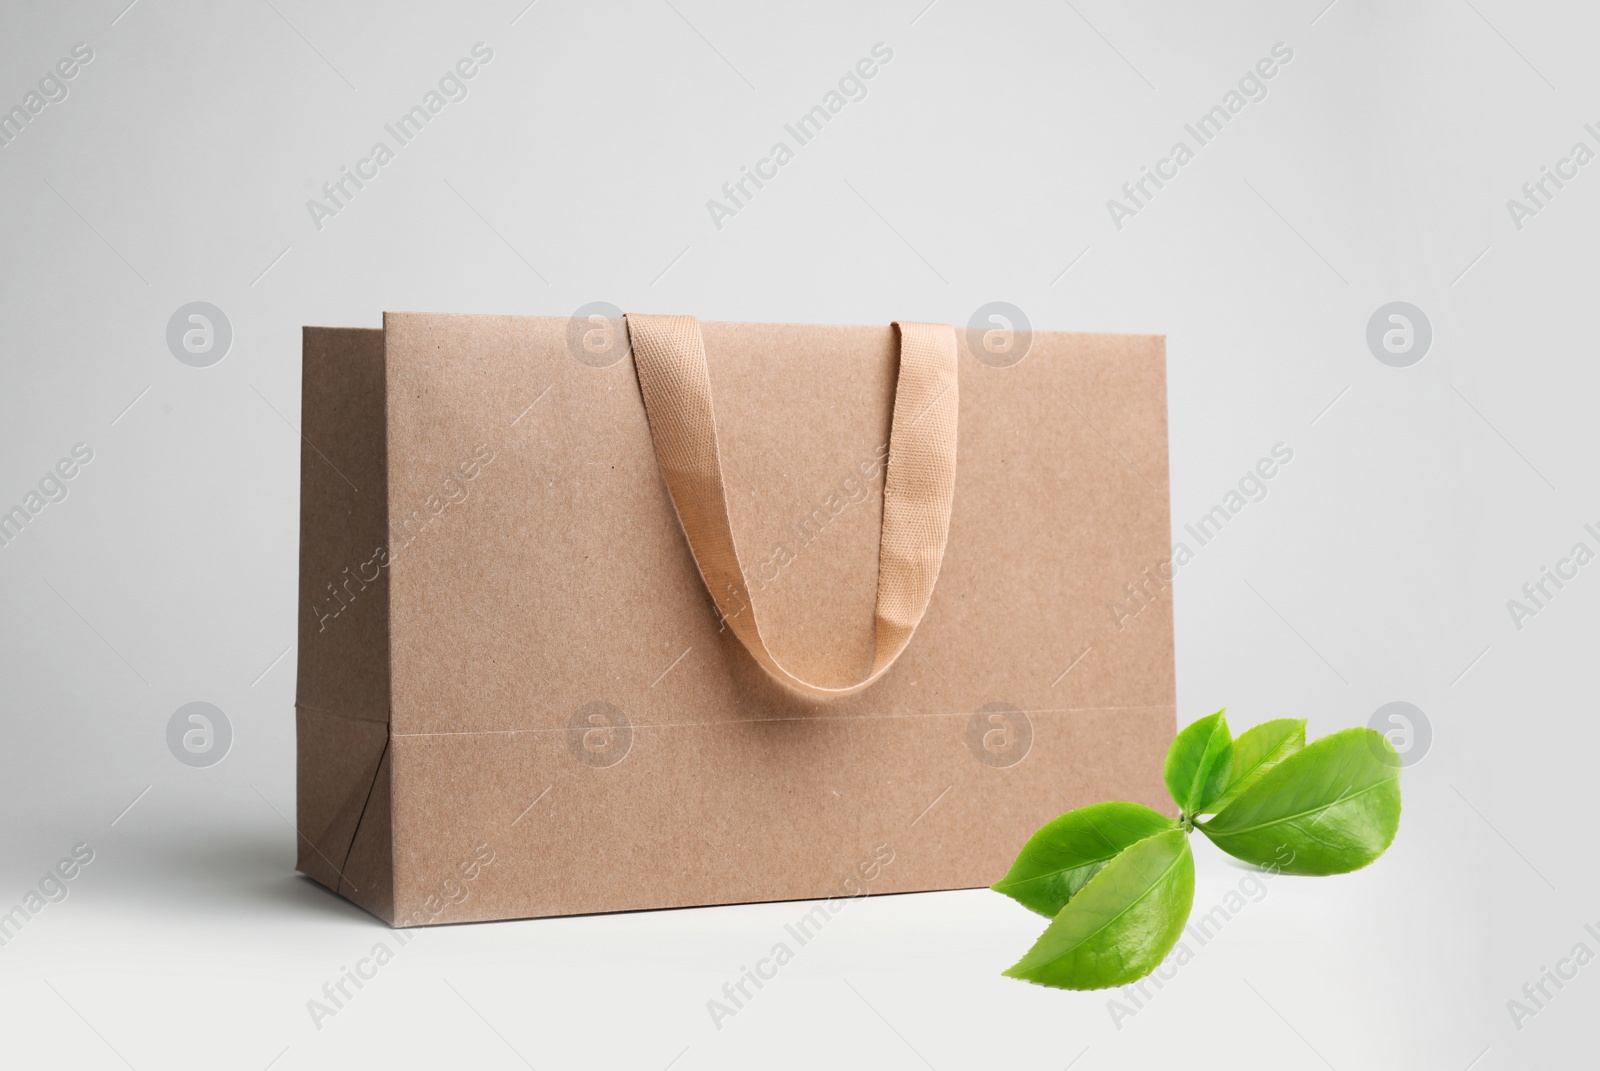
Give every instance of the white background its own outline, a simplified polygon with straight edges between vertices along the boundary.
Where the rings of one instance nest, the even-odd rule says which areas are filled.
[[[1594,14],[1583,5],[1501,0],[978,4],[969,0],[784,5],[691,1],[321,5],[308,0],[7,2],[0,9],[0,107],[18,103],[80,41],[95,57],[0,156],[0,509],[10,509],[79,441],[95,458],[0,556],[1,908],[20,901],[75,843],[91,844],[95,861],[0,951],[0,1061],[86,1068],[604,1067],[1062,1067],[1541,1068],[1591,1063],[1600,966],[1589,966],[1517,1030],[1506,1004],[1600,922],[1593,829],[1595,564],[1517,629],[1505,604],[1600,521],[1593,445],[1595,248],[1600,166],[1587,166],[1518,230],[1505,204],[1600,122]],[[1432,723],[1432,747],[1405,772],[1403,828],[1386,858],[1348,878],[1276,880],[1137,1015],[1114,1024],[1106,995],[1051,992],[998,976],[1036,937],[1040,920],[988,891],[853,901],[751,1004],[717,1030],[705,1005],[804,910],[784,904],[454,927],[420,932],[342,1012],[316,1028],[306,1002],[390,931],[291,872],[300,325],[376,326],[384,309],[565,315],[593,300],[714,319],[881,323],[898,318],[964,323],[986,301],[1012,301],[1040,328],[1167,334],[1175,536],[1281,441],[1295,459],[1178,577],[1176,607],[1180,717],[1228,706],[1236,730],[1277,715],[1309,716],[1312,736],[1365,722],[1389,700],[1414,702]],[[854,102],[734,218],[714,227],[705,204],[880,41],[895,55]],[[305,205],[480,41],[495,57],[429,127],[319,231]],[[1105,206],[1280,41],[1294,56],[1235,120],[1119,231]],[[225,762],[193,770],[167,751],[167,719],[193,699],[224,709],[235,735]],[[205,369],[179,363],[164,340],[172,312],[197,299],[223,308],[235,335],[226,359]],[[1366,346],[1368,317],[1398,299],[1424,309],[1435,337],[1419,364],[1387,367]],[[1207,910],[1248,875],[1198,838],[1197,912]]]

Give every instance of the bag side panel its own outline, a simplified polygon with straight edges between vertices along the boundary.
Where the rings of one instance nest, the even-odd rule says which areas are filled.
[[[381,330],[305,328],[303,338],[302,420],[298,676],[296,697],[298,870],[387,920],[392,902],[388,830],[376,831],[376,822],[388,818],[388,779],[380,777],[389,735],[390,693],[386,405],[383,334]],[[353,854],[358,828],[362,830],[363,850]]]

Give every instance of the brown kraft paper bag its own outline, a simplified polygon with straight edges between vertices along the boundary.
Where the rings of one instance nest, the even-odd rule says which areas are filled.
[[[381,329],[305,328],[297,723],[299,870],[395,926],[793,899],[981,887],[999,879],[1028,835],[1058,813],[1105,799],[1131,799],[1170,813],[1159,770],[1176,721],[1171,608],[1164,342],[1159,336],[1034,332],[1000,340],[927,323],[866,327],[695,322],[691,317],[561,318],[387,313]]]

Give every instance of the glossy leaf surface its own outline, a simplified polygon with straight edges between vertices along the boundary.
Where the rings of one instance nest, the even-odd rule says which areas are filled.
[[[1218,847],[1239,859],[1292,874],[1323,875],[1349,872],[1370,864],[1388,848],[1397,832],[1401,810],[1399,759],[1386,737],[1370,728],[1352,728],[1326,736],[1285,757],[1213,818],[1198,826]]]
[[[1256,782],[1270,769],[1289,755],[1305,746],[1306,719],[1274,719],[1247,730],[1235,740],[1229,780],[1223,795],[1209,804],[1208,811],[1219,812]]]
[[[1164,780],[1172,797],[1184,814],[1191,816],[1202,813],[1207,805],[1222,794],[1228,782],[1234,745],[1222,710],[1191,724],[1179,732],[1169,748],[1163,771]]]
[[[1130,846],[1154,834],[1175,828],[1174,821],[1145,806],[1124,802],[1106,802],[1070,811],[1040,828],[1023,847],[1007,875],[991,887],[1038,913],[1053,918],[1108,862]]]
[[[1129,984],[1153,970],[1176,945],[1193,905],[1194,865],[1185,831],[1172,829],[1137,842],[1106,864],[1061,910],[1030,951],[1004,974],[1043,985],[1080,991]]]

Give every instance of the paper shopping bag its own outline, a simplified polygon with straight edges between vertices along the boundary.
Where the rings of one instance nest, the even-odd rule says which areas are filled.
[[[1150,336],[1034,332],[1001,340],[928,323],[865,327],[695,322],[691,317],[561,318],[386,313],[381,330],[306,328],[304,338],[298,731],[298,869],[395,926],[773,900],[813,899],[990,885],[1037,826],[1065,810],[1112,797],[1168,810],[1159,769],[1175,727],[1163,339]]]

